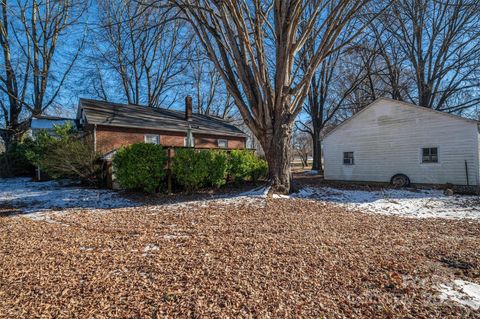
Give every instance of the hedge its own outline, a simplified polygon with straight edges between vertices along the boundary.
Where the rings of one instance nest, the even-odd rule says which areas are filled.
[[[113,161],[113,167],[114,173],[119,184],[126,189],[136,189],[152,193],[158,191],[163,183],[165,175],[165,167],[167,160],[167,152],[159,145],[144,143],[137,143],[119,149],[116,154]]]
[[[206,187],[213,187],[218,188],[224,185],[230,180],[238,183],[246,181],[256,182],[267,174],[267,162],[258,158],[250,151],[236,150],[230,153],[220,150],[201,150],[190,148],[176,150],[172,160],[172,175],[176,184],[189,192]],[[121,186],[128,189],[140,189],[151,193],[157,191],[164,182],[167,156],[165,151],[162,147],[157,145],[140,143],[131,145],[120,149],[115,156],[113,166],[116,177]]]

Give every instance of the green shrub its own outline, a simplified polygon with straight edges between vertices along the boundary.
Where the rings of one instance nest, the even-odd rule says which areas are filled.
[[[4,153],[0,154],[0,177],[33,176],[35,172],[35,168],[29,160],[26,154],[29,150],[31,141],[27,139],[27,141],[20,143],[13,143],[8,147]]]
[[[221,151],[207,151],[209,155],[207,164],[208,170],[207,181],[208,185],[213,186],[218,188],[226,184],[228,171],[229,167],[229,160],[228,156],[225,152]]]
[[[227,154],[221,151],[207,150],[180,149],[175,152],[175,156],[173,158],[172,171],[178,184],[184,187],[189,191],[193,191],[206,186],[213,186],[218,188],[225,184],[227,176],[229,163]]]
[[[257,183],[259,179],[264,178],[267,176],[268,172],[268,166],[266,161],[257,157],[255,157],[255,158],[250,169],[250,176],[253,182]]]
[[[172,171],[178,184],[184,187],[189,191],[195,190],[207,184],[207,179],[209,172],[208,161],[209,153],[205,151],[196,151],[193,149],[177,149],[172,161]]]
[[[228,174],[231,179],[238,183],[239,182],[243,181],[248,177],[250,169],[251,153],[246,151],[240,150],[232,150],[229,157],[230,167]]]
[[[120,148],[115,155],[113,162],[113,167],[116,178],[121,186],[128,189],[139,189],[150,193],[154,193],[162,185],[165,174],[165,167],[167,160],[167,153],[160,145],[141,143],[137,143],[129,146]]]
[[[266,161],[255,156],[253,152],[248,151],[244,150],[233,150],[230,154],[229,161],[230,167],[228,175],[232,179],[237,183],[247,180],[251,180],[256,183],[260,178],[267,176],[268,169]]]
[[[103,181],[101,162],[99,154],[95,153],[92,144],[84,143],[79,137],[70,124],[55,126],[53,135],[46,131],[41,131],[37,133],[34,140],[28,140],[23,143],[26,145],[26,156],[32,164],[40,168],[41,172],[51,178],[56,179],[70,179],[77,180],[84,184],[96,186],[100,186]]]
[[[84,143],[77,139],[70,139],[61,143],[57,143],[50,149],[46,152],[40,166],[44,173],[54,179],[71,179],[79,181],[83,184],[95,186],[99,186],[103,183],[102,166],[102,162],[99,154],[95,153],[92,145]]]

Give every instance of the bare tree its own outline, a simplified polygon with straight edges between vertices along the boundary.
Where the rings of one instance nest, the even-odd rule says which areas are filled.
[[[355,47],[353,46],[344,51],[337,51],[329,56],[322,62],[312,78],[308,95],[304,108],[305,112],[308,116],[306,120],[300,120],[296,122],[297,129],[310,135],[313,142],[313,160],[312,169],[323,173],[321,140],[324,127],[336,117],[338,111],[348,103],[348,99],[352,93],[357,90],[362,82],[368,77],[369,73],[365,71],[364,64],[358,64],[352,53]],[[314,53],[306,51],[307,56]],[[311,41],[316,41],[316,39],[311,39]]]
[[[361,28],[361,22],[355,18],[361,14],[367,14],[367,4],[370,11],[374,11],[373,5],[374,1],[333,0],[301,1],[285,0],[255,1],[181,0],[169,0],[179,7],[181,11],[191,24],[209,57],[214,63],[246,124],[261,143],[269,165],[269,174],[273,191],[287,193],[290,188],[291,137],[293,124],[297,116],[301,111],[310,88],[311,80],[320,64],[331,54],[342,47],[335,47],[336,40],[345,28]],[[312,56],[307,58],[302,52],[311,36],[320,38]],[[346,43],[357,36],[357,32],[352,32]],[[303,70],[299,65],[308,65]]]
[[[227,90],[221,76],[200,45],[196,45],[190,55],[190,59],[189,63],[193,87],[195,92],[197,113],[216,116],[222,118],[230,117],[234,115],[234,102]]]
[[[184,36],[188,33],[185,27],[185,23],[175,18],[175,14],[171,10],[145,5],[138,1],[132,0],[99,0],[101,26],[91,42],[96,44],[92,56],[98,75],[93,84],[101,98],[106,97],[109,91],[109,84],[103,75],[105,70],[115,75],[125,101],[132,104],[146,104],[151,107],[159,107],[166,103],[169,107],[176,99],[176,92],[171,89],[179,85],[180,76],[187,66],[186,55],[186,50],[190,45],[192,37]],[[166,101],[168,92],[173,92],[174,96],[170,96],[170,101]],[[116,97],[118,98],[118,86],[115,86]]]
[[[480,96],[477,91],[480,84],[479,78],[480,58],[480,2],[473,0],[398,0],[393,7],[391,18],[384,21],[384,29],[389,31],[395,39],[389,46],[388,56],[392,56],[392,49],[396,44],[400,47],[409,63],[415,85],[415,91],[410,94],[409,99],[418,105],[446,112],[460,112],[477,104],[480,100]]]
[[[312,140],[311,135],[299,130],[294,130],[292,141],[292,147],[296,155],[300,158],[302,163],[302,167],[305,168],[308,164],[308,160],[312,153]]]
[[[0,5],[2,10],[0,18],[0,44],[2,48],[2,64],[0,64],[0,89],[1,93],[0,106],[4,115],[5,125],[9,133],[7,137],[7,143],[22,133],[28,126],[30,115],[36,116],[40,115],[54,103],[77,59],[83,45],[83,41],[67,55],[67,47],[64,39],[73,26],[77,25],[85,10],[86,4],[83,0],[69,1],[54,1],[18,0],[14,3],[3,0]],[[64,50],[62,58],[57,55],[61,45]]]

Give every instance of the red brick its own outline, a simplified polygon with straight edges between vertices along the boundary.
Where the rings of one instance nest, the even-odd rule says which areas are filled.
[[[184,146],[184,139],[186,134],[174,132],[169,132],[160,130],[142,129],[107,126],[97,126],[96,131],[96,148],[99,153],[104,154],[119,148],[119,147],[129,145],[135,143],[144,142],[144,138],[145,134],[156,134],[160,135],[160,144],[166,146],[173,146],[180,147]],[[194,134],[195,142],[195,147],[200,148],[218,148],[218,139],[228,139],[228,148],[235,149],[241,149],[245,148],[245,138],[241,137],[218,136],[214,135]]]

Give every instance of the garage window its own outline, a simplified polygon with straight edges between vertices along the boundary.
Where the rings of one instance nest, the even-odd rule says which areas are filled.
[[[343,155],[343,164],[346,165],[354,165],[354,152],[344,152]]]
[[[160,143],[160,137],[159,135],[151,134],[147,134],[144,136],[144,140],[146,144],[147,143],[159,145]]]
[[[438,163],[438,148],[434,147],[436,148],[423,148],[422,151],[422,163]]]

